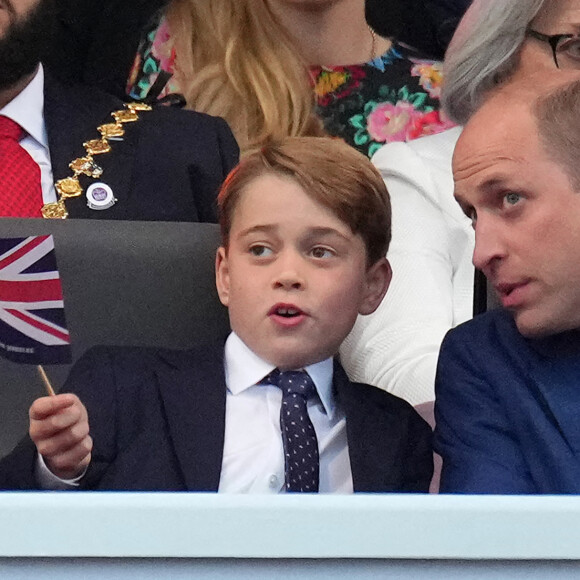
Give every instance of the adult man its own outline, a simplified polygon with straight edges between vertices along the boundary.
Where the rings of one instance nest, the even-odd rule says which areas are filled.
[[[40,174],[30,178],[40,182],[38,200],[31,209],[19,208],[18,180],[6,177],[12,171],[21,176],[23,170],[7,168],[8,154],[0,156],[0,179],[4,174],[6,183],[0,190],[0,215],[40,217],[40,209],[48,204],[49,213],[61,217],[65,210],[71,217],[117,219],[216,221],[214,198],[224,177],[237,161],[238,150],[228,126],[221,120],[198,114],[164,108],[153,111],[124,109],[123,103],[92,88],[61,86],[47,75],[39,64],[49,42],[53,13],[53,0],[0,0],[0,133],[5,147],[10,147],[26,166],[30,166],[30,160],[19,150],[21,145],[40,169]],[[18,144],[8,142],[7,133],[21,132]],[[31,187],[27,184],[25,195],[30,195]]]
[[[473,222],[476,239],[473,261],[484,273],[497,292],[505,310],[492,311],[449,332],[441,348],[436,385],[436,449],[443,458],[441,492],[490,493],[580,493],[580,422],[576,419],[580,402],[580,221],[580,175],[578,171],[580,80],[551,89],[547,96],[531,98],[525,87],[515,86],[491,99],[469,122],[458,143],[453,160],[456,199]]]

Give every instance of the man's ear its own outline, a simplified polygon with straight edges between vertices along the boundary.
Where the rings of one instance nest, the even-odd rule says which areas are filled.
[[[386,258],[381,258],[366,271],[366,289],[363,295],[359,309],[359,314],[365,315],[373,313],[378,307],[386,294],[392,278],[392,270],[390,264]]]
[[[230,284],[229,269],[227,251],[225,247],[221,246],[217,249],[215,265],[216,279],[216,286],[219,298],[222,304],[227,307],[229,303]]]

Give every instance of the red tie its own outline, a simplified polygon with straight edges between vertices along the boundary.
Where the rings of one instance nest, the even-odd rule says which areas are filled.
[[[0,115],[0,217],[41,217],[42,195],[40,180],[40,168],[27,151],[19,144],[19,140],[24,136],[25,132],[17,123],[6,117]]]

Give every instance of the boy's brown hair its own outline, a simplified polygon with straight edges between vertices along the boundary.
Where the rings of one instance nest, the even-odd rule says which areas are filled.
[[[291,137],[280,142],[270,144],[244,158],[225,180],[218,197],[218,211],[223,245],[227,250],[232,222],[236,206],[245,187],[258,177],[267,174],[276,174],[294,179],[312,199],[331,211],[356,234],[360,234],[365,244],[368,266],[372,265],[385,256],[391,239],[391,209],[388,191],[379,173],[366,157],[339,139],[308,137]]]

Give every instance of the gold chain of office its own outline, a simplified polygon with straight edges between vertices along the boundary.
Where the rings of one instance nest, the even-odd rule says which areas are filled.
[[[94,160],[94,156],[102,155],[108,153],[112,150],[110,140],[121,139],[125,133],[124,124],[138,121],[140,112],[152,110],[150,106],[144,103],[134,102],[125,104],[125,109],[118,110],[111,113],[115,122],[101,125],[96,129],[102,134],[100,138],[90,140],[83,143],[87,155],[73,160],[69,165],[74,175],[60,180],[54,183],[58,198],[56,202],[44,204],[41,211],[44,218],[51,219],[66,219],[69,215],[65,205],[67,199],[81,196],[84,190],[79,181],[79,175],[85,175],[92,178],[100,178],[104,171]]]

